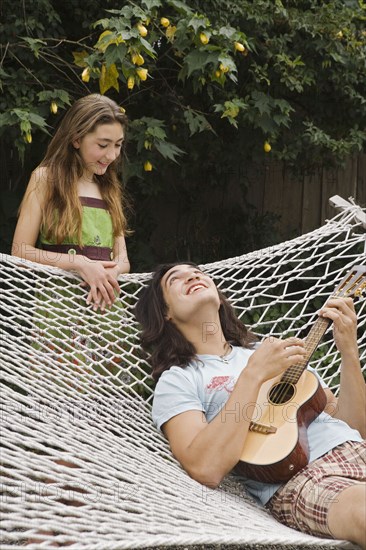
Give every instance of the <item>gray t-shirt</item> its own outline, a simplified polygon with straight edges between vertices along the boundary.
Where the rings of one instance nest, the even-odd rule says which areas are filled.
[[[174,366],[162,374],[156,386],[154,397],[152,412],[153,421],[157,428],[161,429],[162,425],[176,415],[191,410],[203,411],[208,423],[221,411],[230,395],[241,372],[246,366],[249,358],[254,351],[239,347],[233,347],[232,351],[224,359],[215,355],[198,355],[197,359],[184,368]],[[323,411],[310,425],[308,429],[308,439],[311,462],[345,441],[363,441],[358,431],[350,428],[345,422],[331,417]],[[263,504],[269,500],[281,485],[264,483],[242,478],[249,492]],[[239,420],[243,412],[241,402],[229,411],[225,411],[225,415],[235,415]],[[327,387],[316,373],[323,387]]]

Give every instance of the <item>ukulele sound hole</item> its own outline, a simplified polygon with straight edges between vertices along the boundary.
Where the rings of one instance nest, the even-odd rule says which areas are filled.
[[[269,393],[269,401],[273,404],[283,404],[289,401],[293,397],[295,393],[295,387],[291,384],[286,382],[282,382],[277,384],[272,387]]]

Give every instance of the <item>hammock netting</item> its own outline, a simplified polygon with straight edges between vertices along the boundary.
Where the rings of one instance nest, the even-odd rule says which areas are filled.
[[[85,291],[76,275],[3,254],[1,258],[1,314],[2,318],[1,393],[1,512],[0,542],[2,550],[26,547],[31,550],[59,546],[95,550],[206,545],[238,545],[242,548],[335,547],[352,548],[350,543],[317,538],[290,529],[278,523],[246,493],[230,475],[217,490],[204,487],[188,477],[172,456],[164,438],[152,425],[150,414],[153,387],[148,365],[139,346],[138,328],[132,312],[140,290],[151,276],[147,273],[120,276],[121,295],[117,305],[103,315],[92,311],[85,304]],[[351,204],[322,227],[312,232],[272,247],[203,266],[234,304],[241,319],[260,335],[304,336],[316,318],[318,310],[332,293],[335,286],[354,265],[365,264],[365,230],[359,218],[365,214],[357,205]],[[340,360],[329,329],[310,362],[336,393],[339,383]],[[365,363],[366,349],[364,334],[366,320],[365,301],[356,302],[359,322],[359,342],[361,361]]]

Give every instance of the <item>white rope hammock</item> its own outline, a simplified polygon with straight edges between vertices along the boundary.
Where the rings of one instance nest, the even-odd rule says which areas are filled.
[[[138,329],[132,311],[140,289],[151,274],[131,274],[120,278],[122,292],[119,304],[103,315],[94,313],[84,305],[84,291],[80,290],[80,280],[70,273],[4,255],[1,259],[1,321],[2,325],[1,384],[1,513],[0,542],[2,550],[13,550],[27,545],[30,550],[68,545],[72,548],[98,550],[203,545],[238,545],[242,548],[336,547],[352,548],[352,544],[308,536],[279,524],[261,508],[230,478],[217,490],[207,489],[188,477],[173,458],[163,437],[152,425],[150,415],[152,384],[137,338]],[[299,330],[311,326],[318,310],[347,271],[355,265],[366,263],[364,210],[348,202],[344,210],[317,230],[273,247],[203,266],[230,298],[244,322],[250,324],[258,334],[304,334]],[[329,330],[311,362],[335,392],[339,382],[339,359]],[[366,320],[365,301],[358,301],[360,359],[365,364],[366,346],[364,335]]]

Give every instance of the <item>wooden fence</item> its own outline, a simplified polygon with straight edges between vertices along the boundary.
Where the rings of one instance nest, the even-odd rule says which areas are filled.
[[[329,198],[336,194],[346,199],[353,197],[360,206],[366,206],[366,154],[362,154],[349,159],[344,169],[321,169],[313,174],[295,175],[280,162],[272,162],[260,167],[250,167],[247,172],[248,184],[248,190],[247,199],[260,213],[271,212],[279,216],[279,231],[285,238],[291,234],[302,234],[310,231],[320,226],[327,219],[333,216],[335,211],[329,204]]]

